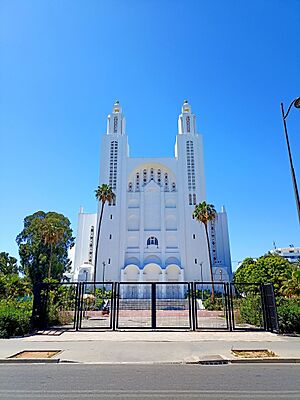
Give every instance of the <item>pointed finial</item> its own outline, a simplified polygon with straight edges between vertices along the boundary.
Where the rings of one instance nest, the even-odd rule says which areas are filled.
[[[116,100],[113,106],[113,111],[114,113],[118,113],[121,112],[121,108],[120,103],[118,100]]]
[[[184,102],[182,108],[182,112],[185,113],[189,113],[191,112],[191,108],[187,100],[184,100]]]

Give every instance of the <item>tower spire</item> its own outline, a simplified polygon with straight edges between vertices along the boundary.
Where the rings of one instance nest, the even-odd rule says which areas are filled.
[[[107,134],[124,135],[125,133],[125,118],[122,112],[122,109],[119,101],[117,99],[114,104],[112,110],[112,114],[108,115],[107,126]]]
[[[182,112],[179,116],[178,121],[178,133],[181,134],[195,134],[196,132],[196,118],[194,114],[192,112],[191,107],[187,100],[185,100],[182,106]]]

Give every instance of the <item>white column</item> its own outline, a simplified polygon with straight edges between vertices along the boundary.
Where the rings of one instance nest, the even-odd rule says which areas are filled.
[[[121,269],[121,282],[122,282],[126,281],[126,277],[124,269]],[[120,285],[120,297],[123,298],[124,298],[124,285]]]
[[[166,255],[165,242],[165,196],[164,187],[162,184],[160,194],[161,194],[160,199],[161,197],[161,237],[159,245],[161,251],[161,255],[162,263],[161,268],[163,268],[165,264]]]
[[[179,276],[179,282],[184,282],[184,271],[182,268]],[[185,289],[184,285],[179,285],[181,286],[180,289],[180,294],[181,298],[184,298],[184,293]]]
[[[161,281],[165,283],[167,282],[167,274],[165,269],[162,270]],[[161,292],[162,296],[162,298],[166,298],[167,290],[166,290],[167,288],[165,284],[160,286],[162,286]]]
[[[138,286],[138,294],[139,298],[144,298],[144,285],[140,284]],[[140,269],[139,274],[139,282],[143,282],[144,280],[144,275],[143,270]]]
[[[140,239],[139,244],[140,250],[139,248],[140,254],[140,265],[143,269],[144,265],[143,266],[144,257],[144,249],[145,245],[144,240],[144,191],[142,186],[140,186],[140,191],[139,195],[140,199],[139,203],[140,207],[140,216],[139,227]]]

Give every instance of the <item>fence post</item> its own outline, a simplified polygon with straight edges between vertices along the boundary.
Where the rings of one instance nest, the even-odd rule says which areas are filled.
[[[227,286],[228,292],[228,296],[229,314],[229,330],[232,332],[234,329],[234,309],[233,300],[232,283],[228,283],[228,288]]]
[[[156,285],[157,284],[153,283],[151,285],[151,321],[152,329],[156,329]]]
[[[265,285],[261,283],[260,286],[260,290],[262,306],[263,320],[263,327],[265,331],[269,331],[270,330],[268,314],[267,306],[267,302],[265,290]]]
[[[191,282],[187,285],[189,285],[189,306],[191,310],[191,318],[192,322],[191,327],[193,331],[196,331],[195,311],[196,295],[194,288],[194,282]]]
[[[230,297],[229,284],[230,283],[226,282],[224,284],[224,289],[225,305],[226,319],[227,325],[227,329],[231,331],[232,331],[231,320],[231,314]]]
[[[265,283],[267,284],[263,284],[262,288],[263,290],[264,304],[267,330],[278,333],[279,331],[279,327],[277,313],[276,301],[274,292],[274,288],[272,283]]]
[[[111,322],[112,326],[112,330],[115,331],[116,329],[116,308],[117,300],[116,302],[117,290],[117,284],[118,283],[114,282],[112,284],[112,299],[111,316],[112,320]]]
[[[80,326],[81,315],[82,311],[82,300],[81,302],[82,296],[82,283],[80,282],[77,283],[76,296],[76,315],[75,330],[78,331]]]

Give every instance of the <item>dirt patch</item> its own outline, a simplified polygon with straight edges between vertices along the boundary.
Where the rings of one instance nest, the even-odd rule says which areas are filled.
[[[265,349],[245,350],[236,350],[232,349],[231,351],[234,356],[242,358],[270,358],[277,357],[277,355],[273,352],[269,350]]]
[[[28,359],[43,359],[41,358],[47,359],[51,358],[60,353],[60,350],[54,350],[49,351],[45,350],[31,350],[27,351],[22,351],[14,355],[9,357],[10,358],[16,358],[21,359],[19,358]]]

